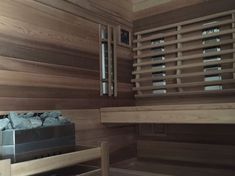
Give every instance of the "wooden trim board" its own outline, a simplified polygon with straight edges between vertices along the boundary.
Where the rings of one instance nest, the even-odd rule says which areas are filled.
[[[98,169],[92,172],[90,172],[82,174],[83,175],[98,175],[100,172],[102,176],[108,176],[109,174],[109,151],[108,146],[106,142],[102,142],[104,143],[101,143],[101,147],[97,147],[78,151],[49,157],[27,161],[11,164],[10,160],[9,159],[5,160],[0,160],[0,176],[19,176],[32,175],[45,172],[54,170],[71,166],[76,165],[76,164],[96,159],[101,158],[101,169]]]
[[[177,105],[155,106],[141,106],[137,107],[109,108],[101,108],[101,122],[104,123],[171,123],[175,124],[179,123],[188,124],[235,124],[235,116],[234,118],[235,110],[235,103],[228,103],[224,104],[207,104],[185,105]]]
[[[98,158],[101,156],[101,149],[102,148],[99,147],[76,152],[55,156],[34,160],[19,163],[13,164],[11,166],[11,175],[14,176],[18,176],[31,175],[48,171],[74,165],[78,163],[87,161]]]

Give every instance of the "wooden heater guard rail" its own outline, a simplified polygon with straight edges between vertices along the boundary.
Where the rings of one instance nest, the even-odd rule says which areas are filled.
[[[83,150],[75,152],[68,153],[60,155],[48,157],[40,159],[32,160],[13,164],[12,165],[10,159],[2,160],[0,162],[0,176],[23,176],[37,174],[41,173],[71,166],[84,162],[96,159],[101,158],[101,169],[100,169],[82,174],[79,175],[82,176],[92,176],[97,175],[108,176],[109,174],[109,158],[108,145],[106,142],[102,142],[100,147],[97,147]]]
[[[170,123],[175,124],[179,123],[184,124],[235,124],[235,103],[220,103],[216,104],[203,104],[181,105],[170,105],[148,106],[124,107],[102,108],[101,111],[101,122],[104,123]]]

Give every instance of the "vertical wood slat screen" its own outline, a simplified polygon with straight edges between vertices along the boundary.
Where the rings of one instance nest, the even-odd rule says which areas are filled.
[[[210,92],[231,92],[235,91],[235,10],[220,13],[194,19],[174,24],[137,32],[134,35],[134,62],[133,66],[134,70],[132,73],[135,78],[131,81],[136,84],[133,90],[136,91],[135,98],[174,95],[183,95],[195,93],[202,94]]]

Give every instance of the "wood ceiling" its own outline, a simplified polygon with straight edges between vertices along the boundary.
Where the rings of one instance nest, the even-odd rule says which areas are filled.
[[[155,6],[166,3],[173,1],[174,0],[131,0],[131,1],[133,5],[133,10],[134,12],[142,10],[153,7],[154,6]]]

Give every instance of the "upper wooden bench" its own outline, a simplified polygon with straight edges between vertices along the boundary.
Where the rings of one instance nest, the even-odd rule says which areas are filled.
[[[218,104],[202,104],[180,105],[170,105],[148,106],[122,107],[102,108],[101,111],[101,122],[104,123],[170,123],[177,124],[175,123],[192,124],[235,124],[235,103],[223,103]]]

